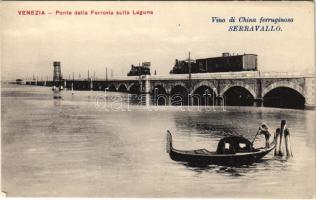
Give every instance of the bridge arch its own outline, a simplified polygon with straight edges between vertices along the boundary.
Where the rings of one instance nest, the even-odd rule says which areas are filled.
[[[262,96],[263,98],[266,94],[274,89],[281,87],[288,88],[290,88],[301,94],[304,98],[305,97],[304,90],[303,88],[296,84],[292,82],[286,81],[279,81],[271,84],[262,91]]]
[[[305,104],[306,100],[303,88],[296,84],[292,82],[284,81],[278,81],[280,82],[273,83],[263,90],[262,94],[263,100],[263,105],[269,107],[289,108],[293,108],[304,109]]]
[[[121,83],[121,85],[120,83],[117,90],[120,92],[127,92],[127,88],[128,88],[126,84],[125,83]]]
[[[134,83],[132,83],[128,85],[127,90],[130,91],[131,87],[132,87],[136,84]]]
[[[223,94],[223,98],[225,105],[230,106],[253,106],[255,102],[255,97],[256,97],[254,93],[250,92],[251,91],[245,88],[246,87],[236,86],[230,86]]]
[[[253,98],[257,98],[257,94],[256,93],[251,86],[247,84],[243,84],[242,82],[238,82],[228,85],[226,85],[220,92],[220,96],[223,96],[225,93],[226,92],[230,89],[234,87],[239,87],[243,88],[249,92],[253,97]]]
[[[153,101],[154,104],[157,105],[167,105],[168,101],[167,91],[166,91],[165,87],[161,84],[155,84],[152,88],[151,93]]]
[[[172,87],[170,92],[171,100],[171,104],[174,105],[187,105],[189,101],[188,100],[189,96],[189,92],[185,84],[183,83],[179,83],[181,84],[177,84]]]
[[[105,91],[107,87],[106,84],[102,84],[101,86],[101,90],[104,91]]]
[[[140,85],[136,83],[131,83],[127,88],[127,92],[135,94],[138,93],[140,93]]]
[[[115,85],[116,84],[110,84],[108,87],[108,91],[117,91],[117,89]]]
[[[217,89],[214,90],[214,88],[216,88],[214,84],[212,82],[208,81],[200,81],[202,82],[198,82],[197,85],[196,83],[192,89],[191,94],[197,93],[196,92],[196,90],[200,87],[204,86],[208,87],[212,89],[216,95],[217,97],[218,93]]]
[[[177,84],[171,87],[171,88],[170,94],[174,93],[173,94],[178,92],[181,91],[188,93],[189,93],[188,89],[187,89],[185,84],[183,84],[185,83]]]
[[[179,87],[180,86],[184,88],[187,88],[187,86],[184,82],[180,81],[177,81],[171,84],[170,85],[170,93],[172,89],[177,86]]]
[[[102,85],[103,84],[99,83],[95,85],[95,89],[98,90],[102,90]]]
[[[155,92],[156,90],[158,94],[167,94],[167,89],[163,86],[165,85],[159,84],[155,84],[157,85],[154,85],[151,92],[152,92],[153,95]]]
[[[153,92],[155,88],[161,88],[162,90],[162,87],[164,91],[168,94],[170,93],[170,89],[169,84],[166,83],[162,81],[155,81],[151,86],[151,92]]]

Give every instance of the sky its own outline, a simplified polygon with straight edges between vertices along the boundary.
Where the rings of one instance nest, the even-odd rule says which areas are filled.
[[[76,79],[80,75],[85,78],[89,69],[91,76],[94,72],[97,78],[105,78],[106,66],[109,73],[112,68],[114,76],[126,75],[132,64],[136,64],[147,61],[152,63],[151,69],[152,73],[156,70],[158,75],[167,75],[177,59],[186,59],[190,50],[192,59],[219,56],[224,52],[239,54],[247,53],[258,54],[258,67],[260,71],[287,72],[314,72],[314,25],[313,6],[312,2],[68,2],[2,2],[2,35],[1,76],[2,80],[10,80],[18,78],[29,78],[33,76],[52,79],[53,73],[52,61],[60,61],[63,75],[66,79],[74,71]],[[281,17],[294,19],[294,23],[281,23],[282,32],[228,32],[229,23],[211,23],[212,17],[228,18],[232,17],[249,17],[253,18],[268,17],[272,18]],[[63,11],[79,11],[84,10],[111,11],[153,11],[152,15],[95,16],[55,15],[56,10]],[[43,10],[46,14],[37,16],[19,15],[18,10]],[[236,23],[236,25],[258,25],[258,23]]]

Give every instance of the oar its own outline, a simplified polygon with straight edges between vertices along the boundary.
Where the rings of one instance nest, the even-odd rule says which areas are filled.
[[[254,138],[253,137],[253,141],[250,143],[253,144],[256,138],[260,131],[261,130],[258,130]]]

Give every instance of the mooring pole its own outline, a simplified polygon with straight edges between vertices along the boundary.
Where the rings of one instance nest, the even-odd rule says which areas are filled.
[[[286,121],[284,120],[282,120],[281,123],[280,135],[279,148],[279,155],[283,156],[284,154],[283,139],[286,126]]]
[[[289,129],[286,128],[284,131],[284,138],[286,151],[286,155],[289,157],[292,157],[293,156],[292,151],[290,139],[290,134]]]
[[[286,120],[282,120],[281,123],[281,127],[276,130],[275,139],[276,144],[275,151],[275,156],[284,156],[284,155],[286,151],[286,155],[289,156],[293,156],[292,153],[290,141],[290,133],[286,126]],[[284,150],[284,145],[285,147],[285,151]]]

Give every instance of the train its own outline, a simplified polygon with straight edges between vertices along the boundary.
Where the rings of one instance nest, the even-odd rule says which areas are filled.
[[[251,54],[233,55],[225,52],[220,57],[216,57],[202,58],[193,60],[189,59],[185,60],[180,60],[176,59],[174,67],[171,69],[170,74],[177,74],[200,73],[206,73],[227,72],[250,71],[257,71],[257,54]]]

